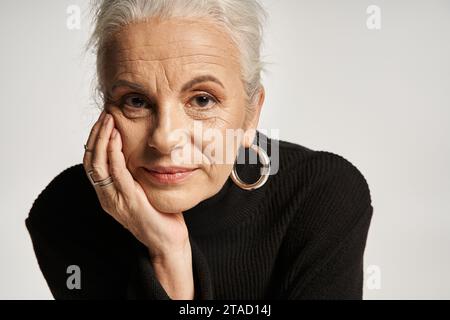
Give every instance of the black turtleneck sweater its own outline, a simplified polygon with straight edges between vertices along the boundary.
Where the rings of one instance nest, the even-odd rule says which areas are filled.
[[[184,213],[191,240],[195,293],[195,299],[361,299],[363,286],[363,255],[373,210],[368,186],[362,174],[349,161],[333,153],[312,150],[299,145],[280,140],[274,142],[279,144],[279,161],[278,172],[270,177],[264,187],[251,191],[242,190],[229,178],[217,194]],[[108,214],[102,209],[81,163],[65,170],[55,177],[34,201],[26,222],[40,268],[54,297],[58,299],[96,299],[100,298],[149,299],[170,299],[154,275],[146,248]],[[244,181],[255,181],[259,176],[259,165],[238,164],[238,173]],[[73,264],[79,267],[81,288],[68,289],[67,281],[74,271],[67,268]],[[269,139],[267,150],[270,156],[273,141]]]

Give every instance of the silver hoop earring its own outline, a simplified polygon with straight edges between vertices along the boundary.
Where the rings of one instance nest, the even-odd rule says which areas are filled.
[[[249,184],[242,181],[239,177],[236,171],[236,162],[234,165],[231,174],[231,179],[236,185],[242,189],[247,190],[254,190],[259,188],[263,186],[267,181],[269,176],[270,170],[270,160],[267,154],[264,149],[254,144],[249,147],[256,152],[262,164],[260,171],[262,176],[254,183]]]

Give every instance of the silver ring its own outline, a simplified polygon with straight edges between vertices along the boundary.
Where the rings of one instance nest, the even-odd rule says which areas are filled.
[[[85,152],[92,152],[92,151],[90,148],[89,150],[87,144],[84,144],[84,148]]]
[[[87,171],[88,177],[93,186],[99,185],[97,186],[103,187],[107,186],[113,183],[114,182],[111,176],[108,177],[99,181],[94,181],[92,175],[94,172],[92,169]]]
[[[105,187],[109,185],[113,184],[114,181],[113,180],[111,176],[109,176],[109,177],[105,179],[100,182],[99,183],[99,187]]]

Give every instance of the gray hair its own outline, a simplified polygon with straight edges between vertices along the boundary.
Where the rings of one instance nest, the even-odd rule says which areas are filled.
[[[102,75],[104,66],[104,55],[107,49],[108,39],[122,27],[130,23],[144,21],[154,17],[164,18],[177,17],[195,18],[202,17],[210,18],[214,22],[225,28],[232,40],[240,51],[241,75],[249,104],[253,103],[261,83],[261,72],[265,70],[265,64],[260,57],[260,52],[263,40],[263,26],[267,17],[267,13],[258,0],[92,0],[92,7],[94,28],[87,45],[88,49],[93,48],[97,57],[97,75],[98,85],[97,90],[104,95],[104,80]]]

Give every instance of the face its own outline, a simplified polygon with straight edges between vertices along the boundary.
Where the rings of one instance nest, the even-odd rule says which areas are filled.
[[[143,188],[151,204],[161,212],[183,212],[217,193],[222,187],[230,174],[240,145],[249,147],[255,132],[242,138],[232,134],[233,139],[225,139],[230,130],[246,130],[256,128],[265,91],[261,88],[258,103],[248,106],[241,75],[239,52],[226,32],[214,24],[183,19],[153,20],[128,25],[113,37],[106,55],[105,69],[103,75],[105,91],[105,108],[112,114],[123,141],[123,151],[129,171]],[[189,171],[179,174],[160,173],[171,169],[175,171]],[[254,108],[254,114],[249,118],[248,108]]]

